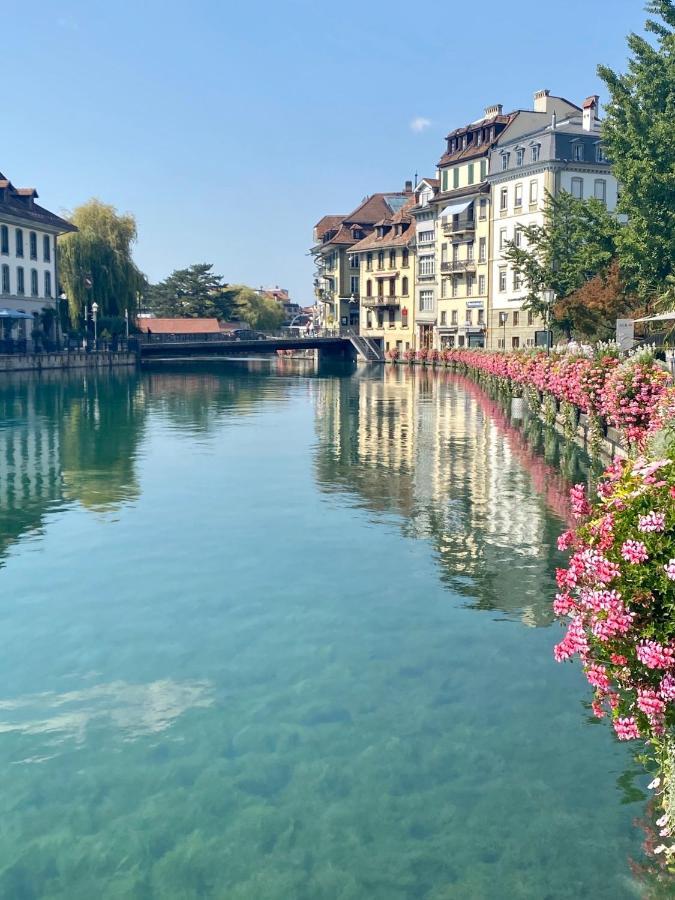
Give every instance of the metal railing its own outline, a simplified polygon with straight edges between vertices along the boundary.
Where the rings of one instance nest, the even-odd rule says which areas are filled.
[[[469,260],[454,260],[443,262],[441,262],[441,272],[475,271],[477,265],[476,260],[473,259]]]
[[[364,306],[372,308],[390,306],[400,306],[403,299],[399,296],[395,295],[375,295],[377,296],[363,297],[361,298],[361,302]]]
[[[457,232],[474,231],[476,227],[476,221],[473,219],[466,219],[450,220],[443,222],[443,229],[447,232]]]

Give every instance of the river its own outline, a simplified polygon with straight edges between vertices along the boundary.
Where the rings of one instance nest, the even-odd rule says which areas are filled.
[[[588,691],[578,666],[554,664],[551,649],[562,633],[551,612],[569,482],[583,476],[584,458],[533,422],[523,429],[472,381],[449,373],[393,367],[331,372],[294,360],[259,360],[159,368],[138,374],[13,376],[0,381],[0,797],[0,897],[21,900],[116,898],[223,898],[227,900],[481,900],[639,897],[645,886],[635,873],[642,835],[633,822],[645,812],[644,780],[629,752],[589,715]]]

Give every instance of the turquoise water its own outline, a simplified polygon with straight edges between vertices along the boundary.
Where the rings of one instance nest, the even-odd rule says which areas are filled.
[[[628,751],[589,718],[580,670],[554,664],[550,650],[560,635],[550,611],[568,478],[580,478],[584,460],[533,423],[522,429],[472,382],[453,375],[392,369],[332,374],[302,363],[257,361],[106,376],[17,377],[0,383],[0,797],[0,896],[10,898],[226,898],[230,900],[354,900],[358,898],[619,898],[643,896],[629,863],[640,854],[640,834],[632,820],[644,813],[643,783]]]

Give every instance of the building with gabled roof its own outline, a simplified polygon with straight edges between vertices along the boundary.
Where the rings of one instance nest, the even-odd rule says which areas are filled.
[[[316,261],[315,293],[321,309],[321,322],[326,327],[343,328],[350,327],[358,331],[360,313],[359,297],[360,293],[358,257],[351,254],[350,249],[373,231],[376,223],[395,215],[412,195],[412,182],[407,182],[403,192],[380,192],[367,197],[347,216],[324,215],[314,227],[314,244],[310,251]]]

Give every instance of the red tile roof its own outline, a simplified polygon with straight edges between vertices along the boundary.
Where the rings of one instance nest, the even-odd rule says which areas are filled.
[[[345,217],[342,215],[324,215],[315,226],[316,235],[316,239],[320,241],[327,232],[338,227]]]
[[[137,322],[139,330],[143,332],[157,334],[185,334],[218,333],[220,329],[218,319],[214,318],[139,318]]]

